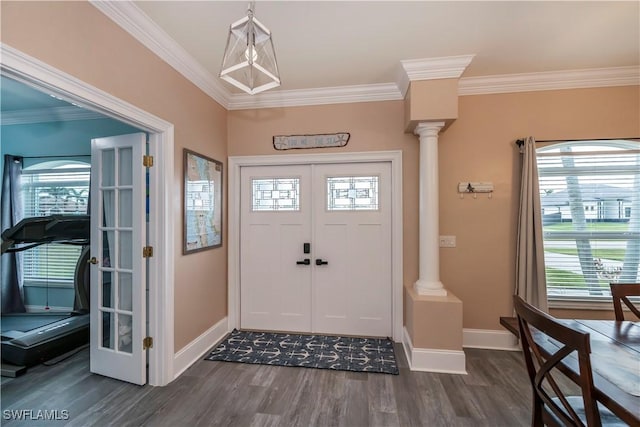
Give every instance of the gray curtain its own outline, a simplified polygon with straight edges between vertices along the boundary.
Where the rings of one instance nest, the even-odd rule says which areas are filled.
[[[533,137],[527,137],[520,148],[522,159],[522,169],[516,255],[516,278],[515,293],[529,303],[544,311],[548,311],[542,228],[542,214],[539,190],[538,176],[535,141]]]
[[[2,231],[15,225],[23,218],[23,207],[20,186],[22,167],[22,157],[10,155],[5,155],[0,203],[1,209],[0,227]],[[26,312],[23,301],[22,278],[20,253],[6,253],[1,256],[1,268],[0,272],[1,280],[1,313]]]

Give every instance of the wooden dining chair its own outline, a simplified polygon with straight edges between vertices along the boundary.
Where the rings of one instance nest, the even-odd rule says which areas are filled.
[[[533,393],[532,426],[581,426],[626,425],[612,413],[597,402],[594,396],[593,376],[590,358],[590,334],[562,325],[553,317],[530,305],[518,296],[514,294],[514,301],[524,358]],[[571,366],[572,362],[565,359],[577,356],[577,377],[569,378],[562,370],[563,361]],[[579,388],[580,395],[568,396],[565,391],[569,388]],[[567,387],[568,381],[574,382],[579,387]]]
[[[635,316],[640,320],[640,310],[627,298],[631,296],[636,296],[640,297],[640,283],[636,283],[632,284],[628,283],[610,283],[610,287],[612,296],[614,309],[616,320],[620,321],[624,321],[625,319],[624,313],[622,307],[623,302]]]

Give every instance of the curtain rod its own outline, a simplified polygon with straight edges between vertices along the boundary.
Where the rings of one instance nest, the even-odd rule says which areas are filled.
[[[574,139],[560,140],[556,139],[548,140],[536,140],[536,142],[543,143],[552,142],[556,142],[579,141],[591,141],[600,140],[604,141],[615,140],[631,140],[640,139],[640,138],[636,137],[630,138],[582,138]],[[525,139],[519,139],[514,142],[520,147],[525,143]]]

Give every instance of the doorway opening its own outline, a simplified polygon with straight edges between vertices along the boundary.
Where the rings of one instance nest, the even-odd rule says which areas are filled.
[[[174,356],[173,341],[173,252],[174,244],[172,195],[173,157],[174,149],[172,124],[94,87],[19,51],[2,44],[0,70],[1,74],[38,90],[53,94],[76,105],[103,115],[147,132],[149,136],[149,155],[154,156],[154,167],[149,169],[149,195],[148,244],[154,248],[153,257],[149,259],[148,276],[148,326],[146,334],[154,339],[153,350],[148,352],[148,375],[147,382],[151,385],[167,385],[173,378],[173,360]]]

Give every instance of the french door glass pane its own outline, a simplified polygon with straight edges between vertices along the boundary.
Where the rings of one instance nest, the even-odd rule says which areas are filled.
[[[131,353],[132,351],[132,316],[120,313],[118,315],[118,350],[122,352]]]
[[[132,227],[132,190],[119,190],[119,216],[118,227]]]
[[[119,304],[118,308],[121,310],[130,311],[132,310],[132,273],[118,272],[119,296]]]
[[[102,341],[101,345],[105,348],[114,349],[114,336],[113,332],[115,323],[115,314],[108,312],[102,312],[102,319],[103,319],[101,331],[102,331]]]
[[[119,157],[118,158],[118,170],[119,168],[118,176],[119,180],[118,181],[118,186],[125,186],[132,185],[132,148],[122,148],[118,150]]]
[[[132,269],[132,232],[128,231],[119,231],[119,257],[118,268],[123,269]]]
[[[103,190],[103,197],[104,221],[104,225],[108,227],[115,227],[115,190]]]
[[[115,176],[114,172],[115,168],[115,150],[104,150],[102,153],[102,181],[101,185],[106,187],[115,186]]]

